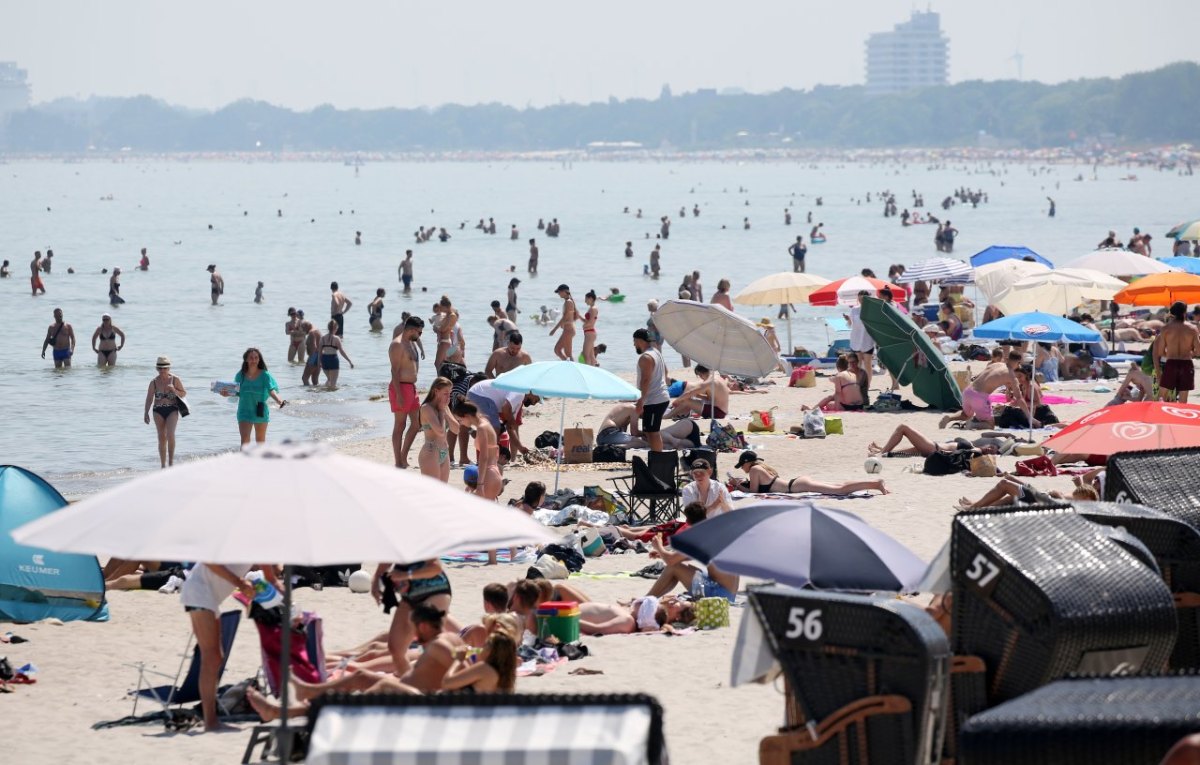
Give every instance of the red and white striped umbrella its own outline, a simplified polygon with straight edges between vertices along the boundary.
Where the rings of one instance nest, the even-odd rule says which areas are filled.
[[[902,302],[908,297],[906,288],[874,278],[858,276],[852,276],[832,282],[811,293],[809,297],[809,303],[816,306],[854,306],[857,302],[857,296],[860,291],[867,291],[871,296],[882,297],[881,293],[884,288],[890,288],[895,301]]]

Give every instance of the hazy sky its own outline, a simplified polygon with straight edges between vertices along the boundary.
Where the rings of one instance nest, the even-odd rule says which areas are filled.
[[[149,94],[176,104],[212,109],[247,96],[302,110],[327,102],[341,108],[405,107],[495,101],[518,105],[656,96],[665,82],[677,93],[703,87],[741,87],[754,92],[828,84],[861,84],[864,77],[864,38],[906,19],[914,6],[902,0],[686,0],[600,0],[458,0],[415,2],[371,0],[29,0],[5,3],[0,30],[0,60],[14,60],[29,71],[36,103],[64,96]],[[1200,29],[1200,0],[943,0],[932,4],[951,43],[951,81],[1016,78],[1013,54],[1020,48],[1025,78],[1053,82],[1083,77],[1114,76],[1199,57],[1194,40],[1172,31]]]

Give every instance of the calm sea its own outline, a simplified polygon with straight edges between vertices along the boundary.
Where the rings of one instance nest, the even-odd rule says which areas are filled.
[[[934,256],[932,226],[900,227],[897,219],[884,219],[877,192],[890,188],[906,207],[915,188],[932,208],[959,186],[982,189],[990,200],[976,209],[956,207],[948,215],[961,232],[956,253],[963,258],[991,244],[1025,244],[1059,263],[1087,252],[1112,228],[1126,239],[1134,225],[1159,236],[1179,220],[1195,215],[1196,179],[1142,169],[1102,168],[1096,181],[1089,166],[967,165],[933,169],[910,165],[682,163],[385,163],[354,167],[330,163],[193,163],[131,160],[121,163],[0,163],[0,248],[15,276],[1,282],[0,460],[37,470],[73,497],[157,465],[154,427],[142,422],[143,401],[157,355],[168,354],[189,391],[193,412],[178,428],[178,456],[183,459],[237,448],[234,406],[207,391],[212,380],[231,380],[246,346],[258,346],[292,406],[273,416],[269,438],[351,439],[390,432],[390,412],[377,397],[386,391],[388,335],[368,332],[366,306],[379,286],[388,290],[384,320],[389,329],[406,309],[427,318],[437,296],[448,293],[463,315],[469,367],[482,370],[492,340],[485,319],[491,299],[504,300],[509,265],[516,265],[525,345],[537,361],[552,358],[549,330],[529,320],[541,305],[558,306],[553,289],[565,281],[577,295],[617,287],[628,296],[623,304],[602,304],[598,338],[610,348],[600,363],[617,372],[632,367],[631,331],[644,324],[647,300],[672,298],[685,271],[700,270],[707,300],[720,278],[730,278],[735,292],[756,277],[792,268],[786,249],[798,233],[808,236],[807,212],[824,225],[829,242],[809,248],[809,271],[833,278]],[[344,343],[357,368],[343,368],[338,391],[302,388],[299,368],[286,364],[285,308],[302,307],[310,319],[327,320],[331,279],[353,300]],[[108,306],[105,268],[122,267],[125,304],[111,311],[129,339],[115,370],[96,370],[89,340]],[[80,342],[74,368],[59,373],[38,352],[54,307],[62,307]],[[822,348],[828,341],[820,311],[805,308],[794,320],[795,343]],[[30,298],[27,267],[35,249],[56,253],[45,296]],[[642,274],[663,214],[674,220],[669,241],[663,242],[663,278],[655,282]],[[415,294],[401,298],[396,265],[409,247],[415,249]],[[210,306],[207,266],[215,262],[227,283],[221,306]],[[412,233],[420,226],[446,226],[454,238],[415,245]],[[529,237],[540,241],[540,275],[525,275]],[[535,229],[539,218],[560,220],[562,236],[551,240]],[[498,233],[492,237],[473,229],[479,218],[494,218]],[[149,248],[150,271],[134,271],[141,247]],[[1046,195],[1058,201],[1058,217],[1046,218]],[[265,282],[265,303],[253,304],[255,284]],[[632,241],[636,257],[624,258],[625,241]],[[755,319],[775,312],[752,309],[745,315]],[[793,225],[784,226],[784,208],[792,209]],[[422,378],[430,378],[434,342]],[[515,223],[521,239],[507,237]]]

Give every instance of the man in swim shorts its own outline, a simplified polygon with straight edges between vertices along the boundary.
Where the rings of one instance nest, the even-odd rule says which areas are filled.
[[[660,353],[651,343],[650,335],[647,329],[641,328],[633,332],[633,343],[639,355],[637,363],[637,386],[641,394],[635,403],[635,412],[641,419],[641,428],[652,451],[663,451],[663,440],[660,432],[663,417],[670,402],[670,398],[667,387],[666,365]]]
[[[419,362],[419,351],[417,343],[424,329],[424,319],[411,315],[394,335],[388,351],[391,371],[391,381],[388,386],[389,404],[394,417],[392,443],[396,468],[408,468],[408,453],[419,430],[419,414],[420,404],[415,385],[417,378]]]
[[[1187,306],[1179,300],[1169,306],[1170,320],[1152,346],[1155,351],[1153,360],[1155,372],[1164,400],[1187,403],[1189,392],[1194,389],[1194,368],[1193,361],[1200,347],[1200,338],[1194,325],[1186,321]]]
[[[61,308],[55,308],[53,314],[55,321],[49,326],[43,344],[41,355],[44,360],[48,346],[53,349],[52,354],[55,368],[69,368],[76,343],[73,327],[63,319],[63,312]]]
[[[1014,371],[1022,362],[1022,354],[1017,351],[1010,351],[1004,360],[994,361],[983,370],[962,393],[962,411],[952,415],[946,415],[941,419],[939,427],[944,429],[950,423],[956,421],[966,421],[970,424],[978,424],[989,427],[994,427],[994,415],[989,398],[990,394],[1003,386],[1010,391],[1017,391],[1021,389]]]
[[[413,254],[412,250],[406,250],[406,254],[404,259],[399,266],[399,276],[403,286],[403,294],[411,294],[411,286],[413,279],[413,262],[412,258]]]
[[[607,413],[601,423],[596,438],[596,445],[609,445],[632,449],[648,449],[648,443],[639,429],[635,405],[631,403],[618,403]],[[700,447],[701,443],[701,428],[695,420],[685,419],[674,423],[660,432],[664,448],[678,450]]]
[[[45,295],[45,288],[40,276],[42,269],[42,255],[40,251],[36,251],[30,265],[31,269],[31,281],[32,295],[35,296],[40,292]]]
[[[348,298],[340,291],[337,281],[331,283],[330,287],[331,291],[331,319],[337,322],[336,336],[342,337],[344,332],[344,314],[349,311],[352,306],[352,301]]]

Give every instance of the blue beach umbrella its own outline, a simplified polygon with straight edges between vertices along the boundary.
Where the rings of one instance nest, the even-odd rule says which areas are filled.
[[[672,546],[678,551],[706,564],[711,563],[728,572],[773,580],[793,586],[862,591],[911,591],[926,570],[926,564],[901,543],[849,512],[819,507],[810,501],[764,501],[725,513],[696,525],[672,538]]]
[[[1034,261],[1042,264],[1050,268],[1054,268],[1053,264],[1047,259],[1027,247],[1019,246],[1008,246],[994,245],[985,249],[971,257],[971,264],[973,268],[1003,260],[1012,259],[1022,260],[1027,257],[1032,257]]]
[[[1166,265],[1173,267],[1190,274],[1196,275],[1200,275],[1200,258],[1180,256],[1175,257],[1161,258],[1158,260]]]
[[[608,371],[590,365],[561,360],[535,363],[521,366],[497,377],[494,382],[496,388],[520,393],[529,392],[542,397],[563,399],[560,411],[560,448],[556,465],[555,488],[557,492],[562,452],[562,436],[565,426],[565,399],[636,400],[640,395],[639,389]]]

